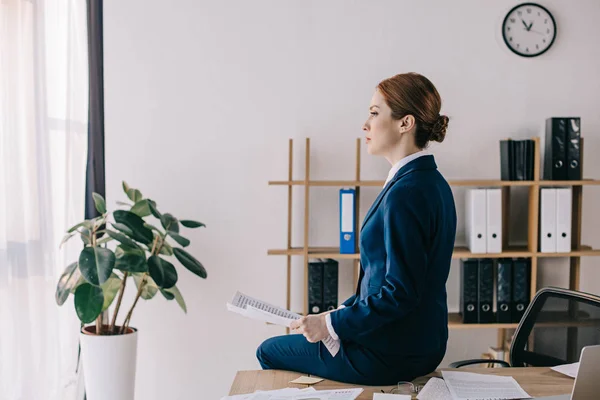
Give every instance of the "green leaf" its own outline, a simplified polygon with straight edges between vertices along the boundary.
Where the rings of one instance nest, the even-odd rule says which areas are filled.
[[[125,225],[132,233],[132,238],[137,241],[142,243],[147,244],[151,243],[154,237],[152,231],[144,226],[144,222],[142,218],[135,214],[129,211],[121,210],[115,210],[113,213],[116,222]]]
[[[151,215],[150,203],[153,201],[148,199],[144,199],[134,204],[130,211],[135,214],[143,218],[144,217]]]
[[[181,236],[177,233],[171,231],[167,231],[167,234],[172,237],[175,241],[181,245],[181,246],[186,247],[190,244],[190,241],[186,238]]]
[[[165,241],[161,247],[159,253],[165,255],[169,256],[173,256],[173,249],[171,245]]]
[[[135,203],[139,202],[143,197],[140,191],[136,189],[130,188],[129,188],[126,193],[130,200],[134,202]]]
[[[192,228],[205,227],[206,225],[200,222],[195,221],[191,220],[183,220],[179,221],[182,225],[188,228]]]
[[[158,287],[163,288],[168,288],[172,287],[176,284],[178,277],[177,272],[175,268],[172,264],[165,260],[164,260],[157,256],[151,256],[148,260],[148,267],[149,273],[152,278],[156,283]]]
[[[168,213],[162,215],[160,219],[161,221],[162,226],[168,231],[172,231],[178,233],[179,233],[179,227],[177,219],[172,215]]]
[[[92,194],[96,209],[100,214],[104,214],[107,212],[105,199],[99,194],[95,192],[92,193]]]
[[[165,289],[160,289],[161,294],[168,300],[173,300],[175,298],[174,294],[173,294],[169,292]]]
[[[187,313],[187,309],[186,304],[177,286],[173,286],[172,288],[167,289],[163,289],[164,292],[168,292],[173,294],[175,297],[175,299],[184,312]]]
[[[71,290],[76,284],[81,276],[78,266],[77,261],[67,266],[67,267],[59,279],[56,290],[55,298],[56,302],[61,307],[67,299]]]
[[[205,269],[202,264],[186,251],[178,248],[173,248],[174,254],[181,264],[193,273],[197,275],[202,278],[207,278],[207,273]]]
[[[100,239],[99,239],[95,242],[99,245],[105,244],[113,240],[113,238],[109,236],[107,236]]]
[[[115,262],[115,254],[110,250],[105,248],[95,247],[86,247],[81,251],[79,259],[79,268],[81,273],[89,283],[98,286],[104,283],[111,275]]]
[[[75,292],[75,307],[77,315],[81,322],[85,323],[89,323],[95,320],[102,311],[102,309],[104,302],[104,296],[101,288],[97,286],[94,286],[88,283],[81,284]]]
[[[161,214],[156,207],[156,203],[153,201],[149,203],[150,210],[153,216],[157,218],[157,219],[161,219]]]
[[[155,231],[162,235],[163,233],[160,229],[153,225],[152,224],[144,223],[144,226],[147,228]]]
[[[110,237],[127,246],[130,247],[141,249],[138,244],[131,239],[127,236],[121,233],[112,231],[107,229],[106,232]],[[127,229],[129,228],[124,227]]]
[[[120,288],[121,284],[121,279],[114,273],[112,273],[109,279],[105,283],[100,286],[103,292],[104,302],[102,308],[102,312],[109,308],[111,304],[116,296]]]
[[[67,233],[63,238],[59,246],[60,249],[71,237],[75,235],[75,233],[73,232],[71,233]]]
[[[128,184],[127,185],[126,181],[122,181],[122,186],[125,193],[126,194],[127,194],[130,188]]]
[[[85,246],[87,246],[91,245],[91,239],[90,241],[91,235],[91,231],[84,227],[80,233],[80,235],[81,239]]]
[[[69,293],[74,294],[77,288],[81,285],[87,282],[80,272],[79,273],[79,278],[71,289]]]
[[[150,276],[146,276],[146,283],[142,289],[141,296],[144,300],[148,300],[153,298],[158,291],[158,287]],[[136,287],[138,290],[142,280],[143,274],[139,273],[134,273],[133,276]]]
[[[126,225],[119,223],[111,223],[114,228],[123,233],[130,236],[133,236],[133,231],[126,226]]]
[[[115,254],[116,260],[114,268],[122,271],[133,272],[147,272],[146,255],[145,251],[138,247],[132,247],[122,244],[116,247]]]
[[[131,207],[132,205],[132,204],[125,202],[120,201],[116,201],[116,204],[122,206],[126,206]]]
[[[75,232],[78,228],[82,227],[82,226],[87,228],[88,229],[92,229],[93,225],[92,221],[90,220],[86,220],[74,226],[67,231],[69,233]]]

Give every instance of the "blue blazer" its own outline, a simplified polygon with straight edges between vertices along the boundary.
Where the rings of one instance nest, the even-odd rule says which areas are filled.
[[[360,252],[361,270],[356,294],[343,303],[347,307],[331,313],[331,324],[342,341],[355,342],[383,356],[439,357],[445,353],[448,336],[448,318],[446,285],[454,246],[457,219],[453,195],[447,182],[439,172],[432,155],[425,155],[411,161],[401,168],[382,190],[365,217],[360,233]]]

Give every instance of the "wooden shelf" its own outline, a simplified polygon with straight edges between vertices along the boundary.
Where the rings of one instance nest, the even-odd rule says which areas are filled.
[[[534,328],[546,328],[569,327],[600,327],[600,319],[596,318],[568,320],[565,312],[551,312],[546,314],[545,320],[548,322],[537,322],[534,326]],[[448,313],[448,329],[516,329],[519,323],[468,323],[466,324],[462,322],[462,316],[458,313]]]
[[[480,187],[486,187],[529,186],[569,186],[600,185],[600,180],[593,179],[558,181],[550,181],[546,180],[534,181],[508,181],[489,179],[480,179],[462,180],[448,180],[449,186]],[[360,187],[364,186],[371,187],[382,187],[386,181],[380,180],[308,180],[308,186],[343,187]],[[303,186],[307,183],[303,180],[293,180],[291,181],[269,181],[268,185],[291,186]]]
[[[518,323],[484,323],[486,324],[472,323],[466,324],[464,323],[461,315],[457,313],[448,313],[448,328],[451,329],[514,329],[518,327]]]
[[[600,185],[600,180],[592,179],[585,179],[583,180],[570,180],[562,181],[542,180],[538,181],[538,186],[572,186],[595,185]]]
[[[535,253],[529,252],[526,247],[512,247],[501,253],[472,253],[465,247],[455,247],[453,258],[501,258],[532,257]],[[321,258],[350,259],[360,259],[360,253],[348,254],[339,254],[339,248],[331,247],[308,247],[308,257]],[[268,250],[268,255],[279,255],[300,256],[304,255],[304,249],[299,247],[288,249],[276,249]]]
[[[548,257],[570,257],[593,256],[600,256],[600,249],[594,249],[590,246],[582,245],[579,249],[564,253],[548,253],[538,252],[536,253],[537,257],[543,258]]]
[[[510,247],[506,249],[501,253],[473,253],[466,247],[459,246],[454,248],[453,258],[508,258],[527,257],[531,257],[535,254],[531,252],[524,246],[518,246]]]

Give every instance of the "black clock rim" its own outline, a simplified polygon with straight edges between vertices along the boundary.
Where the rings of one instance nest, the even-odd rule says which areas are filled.
[[[502,26],[502,36],[505,43],[509,50],[518,55],[523,57],[530,58],[534,57],[539,56],[547,52],[552,46],[556,38],[558,29],[556,22],[551,12],[545,7],[537,3],[527,2],[516,5],[509,10],[506,15],[503,21]],[[535,6],[540,8],[546,12],[550,17],[554,26],[554,34],[550,43],[544,50],[538,53],[533,54],[529,54],[521,53],[512,48],[509,43],[506,36],[505,29],[506,23],[510,14],[515,10],[525,6]]]

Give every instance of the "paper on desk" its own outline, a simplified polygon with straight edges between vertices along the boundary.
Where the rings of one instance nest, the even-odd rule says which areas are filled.
[[[489,375],[464,372],[442,371],[442,374],[449,391],[454,400],[486,400],[490,399],[499,400],[518,399],[531,398],[520,386],[514,378],[510,377]]]
[[[578,372],[579,366],[579,362],[576,362],[576,363],[560,365],[559,366],[551,367],[551,369],[568,376],[574,378],[576,378]]]
[[[446,384],[443,379],[432,377],[419,392],[417,399],[420,400],[454,400],[448,389]]]
[[[257,391],[253,393],[247,394],[243,394],[223,397],[219,400],[248,400],[257,393],[267,393],[275,395],[276,394],[282,395],[297,394],[304,394],[316,391],[314,388],[307,388],[303,389],[295,388],[286,388],[282,389],[267,391]]]
[[[392,394],[378,393],[374,393],[373,396],[373,400],[411,400],[411,395]]]
[[[298,378],[289,382],[289,383],[310,385],[318,383],[324,380],[322,378],[310,377],[306,376],[302,376]]]
[[[237,291],[231,303],[227,303],[227,309],[231,311],[252,319],[287,327],[289,328],[292,321],[301,318],[301,315],[254,298]],[[329,336],[321,342],[323,343],[333,357],[339,352],[340,346],[340,341]]]
[[[315,391],[308,393],[274,393],[276,394],[265,392],[259,393],[255,393],[247,400],[354,400],[363,392],[363,388],[356,388],[352,389],[347,389],[329,390]]]

